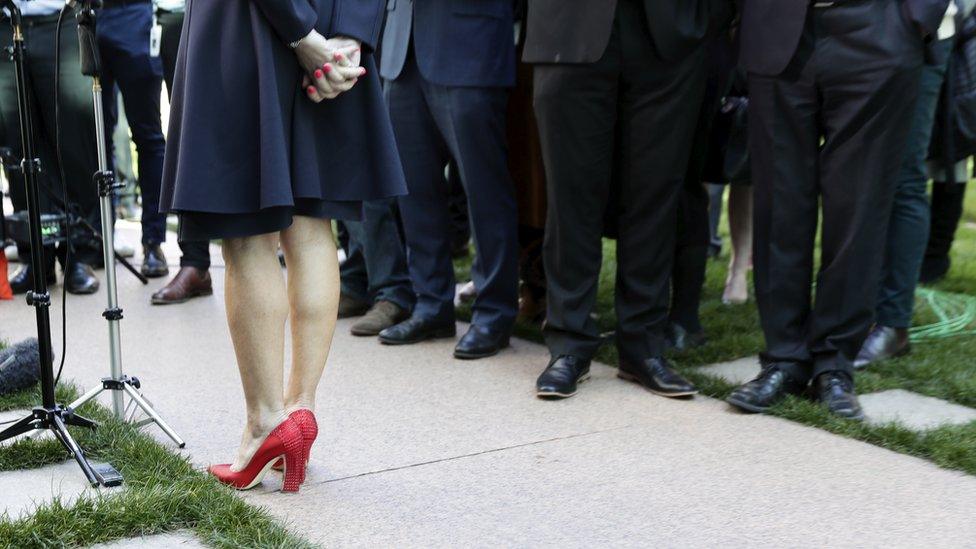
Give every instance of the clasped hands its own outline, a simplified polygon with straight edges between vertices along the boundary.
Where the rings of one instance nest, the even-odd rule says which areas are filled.
[[[361,41],[341,36],[328,39],[313,29],[299,44],[295,50],[299,63],[305,72],[301,85],[309,99],[317,103],[327,99],[333,99],[342,93],[349,91],[367,71],[361,65]]]

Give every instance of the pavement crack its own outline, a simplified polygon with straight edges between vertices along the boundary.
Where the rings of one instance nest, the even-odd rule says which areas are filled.
[[[365,472],[327,480],[312,484],[316,486],[374,475],[420,467],[501,452],[566,440],[587,437],[631,428],[632,424],[612,428],[545,439],[469,453],[389,468]]]

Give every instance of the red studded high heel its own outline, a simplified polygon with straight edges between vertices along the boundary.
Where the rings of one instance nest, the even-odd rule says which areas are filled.
[[[301,431],[303,442],[303,457],[306,467],[309,460],[311,447],[317,437],[318,431],[317,421],[312,411],[307,409],[300,409],[291,413],[289,417],[297,424]],[[284,466],[283,460],[278,460],[274,466],[274,470],[282,470]],[[304,475],[301,481],[304,482]]]
[[[301,428],[290,416],[272,431],[244,469],[238,472],[231,471],[230,464],[213,465],[207,471],[221,482],[239,490],[248,490],[260,484],[264,477],[279,458],[283,459],[285,475],[282,492],[297,492],[305,476],[305,453]]]

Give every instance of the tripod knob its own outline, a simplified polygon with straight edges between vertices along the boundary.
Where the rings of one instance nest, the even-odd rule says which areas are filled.
[[[41,307],[46,307],[50,305],[50,295],[47,293],[38,293],[33,291],[29,291],[26,296],[26,301],[30,306]]]
[[[135,389],[139,389],[141,388],[141,384],[140,380],[136,377],[131,377],[130,379],[130,383]]]

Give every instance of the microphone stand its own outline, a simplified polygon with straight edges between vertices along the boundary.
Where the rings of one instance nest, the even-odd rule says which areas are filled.
[[[40,170],[40,163],[35,154],[29,96],[26,80],[26,49],[20,9],[11,0],[0,0],[0,7],[8,10],[13,30],[13,45],[7,50],[13,59],[15,68],[20,126],[24,158],[22,162],[26,189],[32,254],[33,288],[27,295],[27,303],[35,308],[39,348],[42,405],[34,408],[31,413],[0,433],[0,442],[36,430],[49,430],[74,458],[92,486],[98,486],[102,481],[68,430],[68,425],[94,429],[98,425],[91,420],[75,414],[72,406],[62,407],[56,401],[51,337],[50,306],[51,301],[45,274],[37,176]]]
[[[95,8],[100,6],[100,0],[79,0],[77,15],[82,74],[93,78],[92,92],[94,107],[98,161],[98,171],[94,176],[100,198],[101,230],[108,300],[108,306],[102,316],[108,321],[111,376],[102,379],[101,383],[70,404],[75,409],[106,391],[111,391],[113,413],[121,421],[125,421],[126,409],[123,396],[128,395],[133,403],[143,410],[149,418],[136,423],[137,428],[154,421],[181,449],[186,443],[163,419],[139,391],[141,384],[138,378],[124,375],[122,370],[120,324],[123,314],[118,302],[114,245],[112,197],[120,187],[108,167],[103,114],[100,59],[96,37],[96,17]]]

